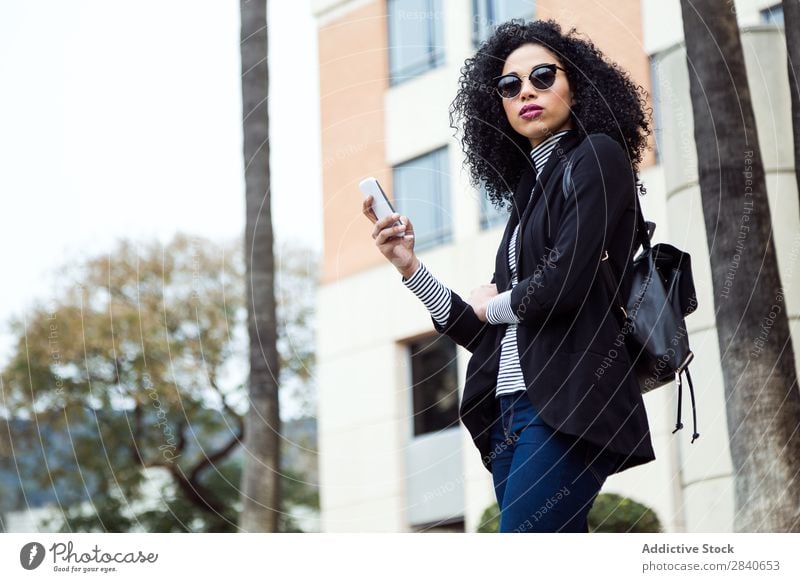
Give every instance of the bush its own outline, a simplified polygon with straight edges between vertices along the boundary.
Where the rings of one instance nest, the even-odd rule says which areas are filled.
[[[482,514],[478,528],[476,533],[496,533],[499,531],[500,515],[498,504],[495,502],[487,507]]]
[[[659,519],[652,509],[631,499],[612,493],[607,493],[598,495],[588,516],[589,532],[612,533],[662,533],[662,528]],[[477,531],[479,533],[495,533],[499,532],[500,514],[497,503],[492,503],[483,511]]]
[[[629,498],[611,493],[607,493],[598,495],[588,516],[589,532],[656,533],[662,533],[661,524],[655,512],[650,508]]]

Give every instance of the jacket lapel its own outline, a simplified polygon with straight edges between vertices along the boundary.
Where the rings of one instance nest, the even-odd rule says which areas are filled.
[[[496,257],[495,273],[498,278],[497,283],[498,290],[502,291],[509,287],[511,280],[511,274],[508,262],[507,248],[514,229],[520,222],[535,183],[535,172],[531,161],[530,165],[523,171],[511,202],[510,214]]]
[[[578,131],[573,129],[561,137],[537,178],[532,160],[529,166],[524,170],[512,199],[511,213],[496,258],[496,272],[504,275],[502,281],[498,281],[498,290],[502,291],[511,288],[511,274],[508,262],[507,248],[515,226],[520,224],[516,247],[516,261],[518,272],[521,265],[522,240],[525,222],[532,212],[537,202],[544,190],[545,185],[556,167],[562,163],[566,153],[575,147],[580,141]]]

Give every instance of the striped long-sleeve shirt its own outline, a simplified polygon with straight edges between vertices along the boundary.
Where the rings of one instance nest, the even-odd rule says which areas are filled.
[[[490,324],[506,326],[501,342],[501,350],[496,390],[496,396],[526,389],[525,383],[520,365],[517,344],[517,325],[519,321],[514,314],[510,302],[511,291],[507,290],[492,298],[487,304],[487,320]],[[420,260],[418,269],[408,279],[402,278],[403,283],[421,300],[435,321],[441,325],[445,325],[449,315],[451,300],[451,290],[445,286],[427,270]],[[558,140],[569,130],[565,130],[554,134],[532,149],[530,153],[538,176],[558,143]],[[508,262],[510,267],[512,288],[518,283],[515,251],[519,225],[517,225],[509,240],[508,253]]]

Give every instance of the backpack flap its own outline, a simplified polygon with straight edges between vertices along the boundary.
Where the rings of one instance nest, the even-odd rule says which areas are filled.
[[[666,285],[671,277],[670,273],[675,270],[678,274],[678,281],[675,292],[679,306],[679,311],[684,317],[695,311],[697,306],[697,300],[691,265],[691,257],[688,253],[684,252],[669,244],[659,243],[652,246],[655,253],[656,266]]]

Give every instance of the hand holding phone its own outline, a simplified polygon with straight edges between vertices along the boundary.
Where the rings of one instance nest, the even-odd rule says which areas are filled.
[[[378,220],[380,220],[395,213],[396,212],[391,203],[378,182],[374,177],[369,177],[359,182],[359,187],[365,199],[372,195],[372,209]],[[394,222],[394,226],[401,226],[400,220]]]
[[[372,236],[379,250],[398,270],[406,278],[411,276],[420,265],[414,253],[414,231],[410,220],[406,217],[401,220],[381,187],[373,176],[360,181],[359,186],[363,195],[362,212],[375,225]],[[393,215],[398,217],[392,221]]]

